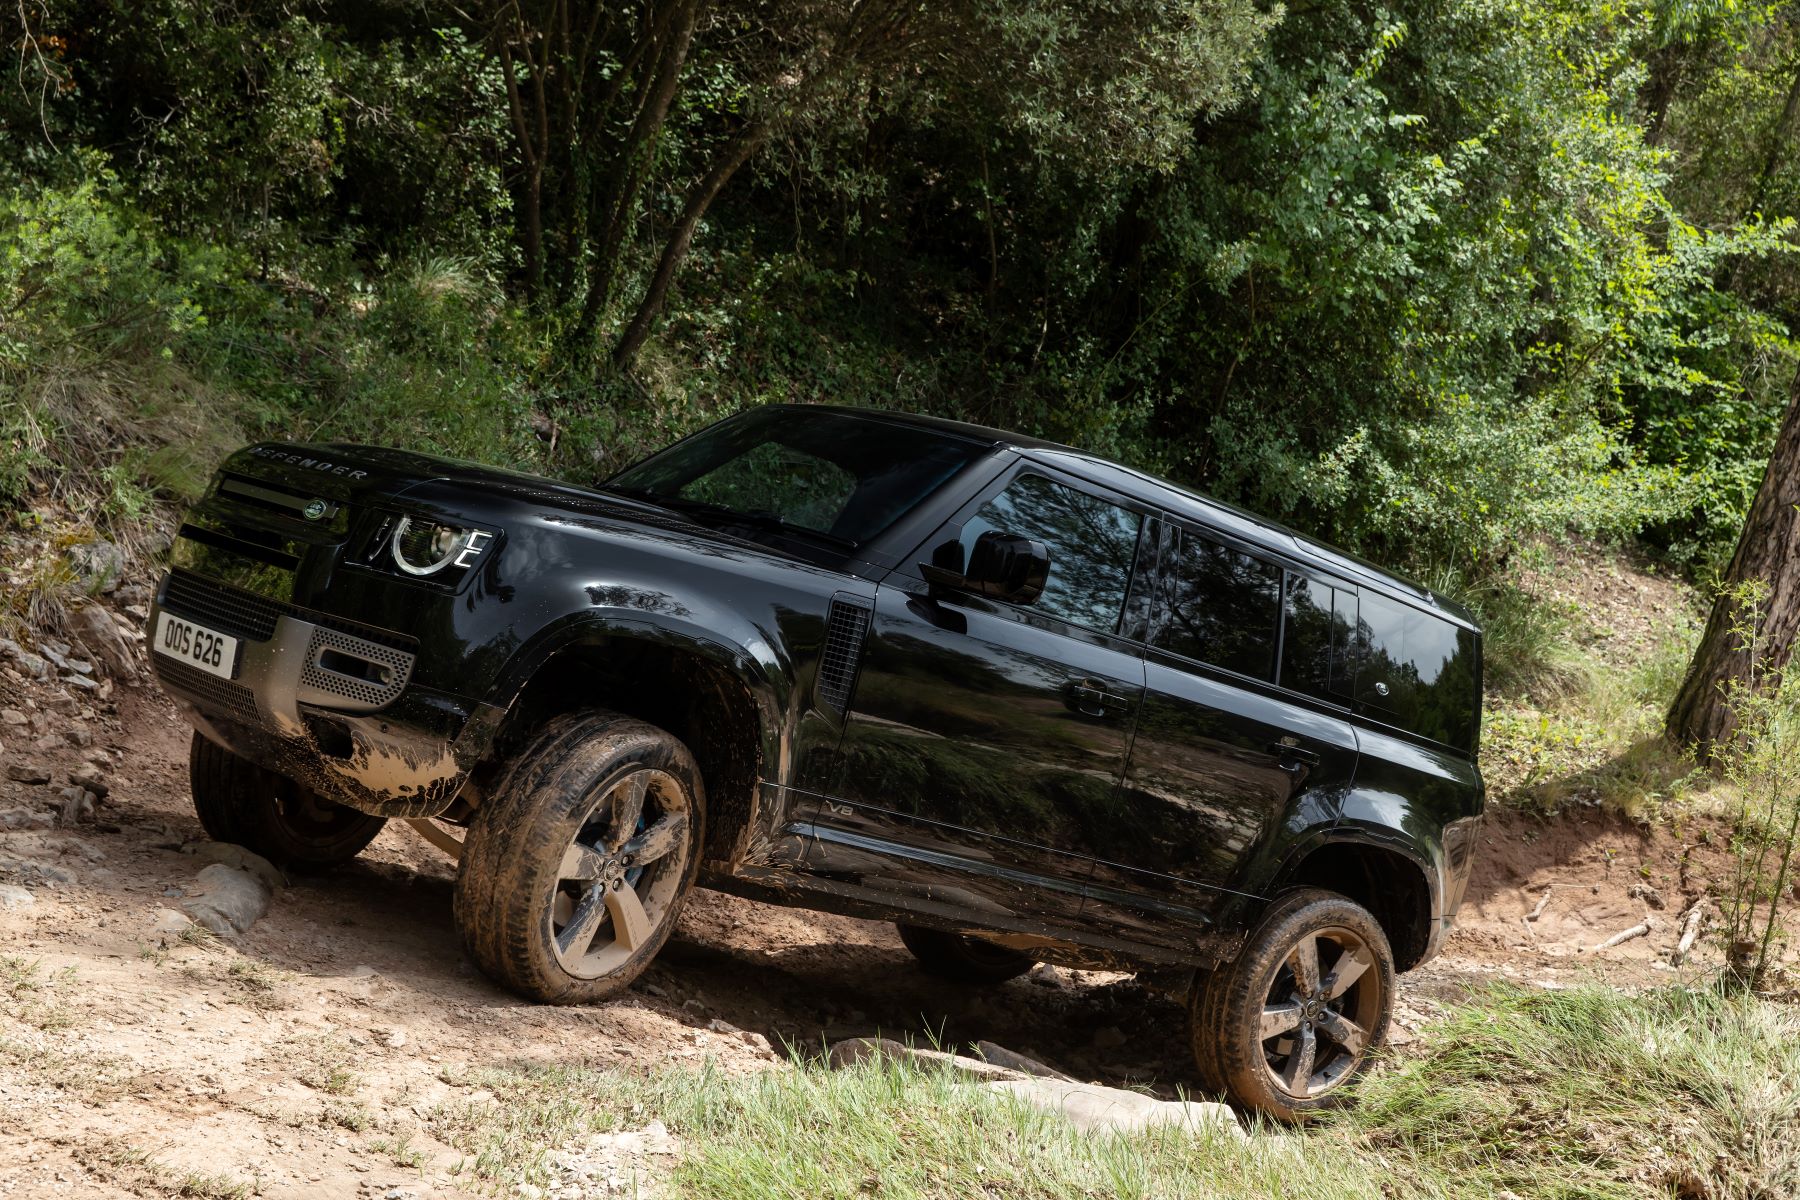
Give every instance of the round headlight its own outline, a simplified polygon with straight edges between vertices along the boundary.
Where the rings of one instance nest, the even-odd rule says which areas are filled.
[[[415,575],[430,575],[446,567],[468,543],[471,531],[438,523],[408,517],[400,519],[393,534],[392,551],[395,563],[405,572]]]

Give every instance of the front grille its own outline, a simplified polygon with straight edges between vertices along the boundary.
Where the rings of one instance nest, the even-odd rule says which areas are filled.
[[[211,628],[250,640],[269,641],[280,616],[285,615],[400,651],[415,652],[418,644],[414,638],[262,597],[176,567],[169,573],[162,599],[163,607]]]
[[[861,604],[834,598],[830,605],[825,643],[817,677],[816,692],[821,707],[841,717],[847,712],[854,687],[863,644],[870,618],[869,609]]]
[[[252,691],[241,684],[217,677],[188,664],[177,661],[160,654],[152,654],[151,660],[160,681],[165,688],[184,697],[206,712],[252,725],[260,722]]]
[[[288,606],[178,569],[170,572],[162,599],[162,607],[214,629],[251,640],[266,641],[273,636],[277,620]]]

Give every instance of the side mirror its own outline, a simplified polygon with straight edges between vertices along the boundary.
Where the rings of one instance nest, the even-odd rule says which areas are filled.
[[[990,529],[978,537],[970,553],[967,567],[960,573],[939,564],[921,564],[921,571],[928,582],[958,589],[1016,604],[1029,605],[1039,598],[1046,584],[1050,563],[1049,553],[1044,543],[1019,535]]]

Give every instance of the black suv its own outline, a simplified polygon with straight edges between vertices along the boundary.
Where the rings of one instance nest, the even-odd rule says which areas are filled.
[[[1432,956],[1462,898],[1484,797],[1477,765],[1482,640],[1468,614],[1442,598],[1249,514],[1089,454],[972,425],[868,411],[783,405],[718,423],[590,489],[444,459],[357,445],[257,444],[232,456],[180,530],[152,620],[153,662],[194,723],[193,800],[207,832],[303,869],[347,860],[397,817],[460,859],[455,911],[473,961],[511,989],[553,1003],[597,1002],[627,987],[657,953],[695,882],[758,899],[892,921],[927,970],[974,984],[995,984],[1044,961],[1135,972],[1191,985],[1192,1042],[1203,1081],[1252,1107],[1287,1117],[1321,1106],[1384,1037],[1396,972]]]

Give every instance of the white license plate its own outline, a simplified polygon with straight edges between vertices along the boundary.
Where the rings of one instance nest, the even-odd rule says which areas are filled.
[[[232,678],[239,644],[238,639],[209,630],[195,623],[166,612],[161,612],[152,647],[158,653],[224,679]]]

